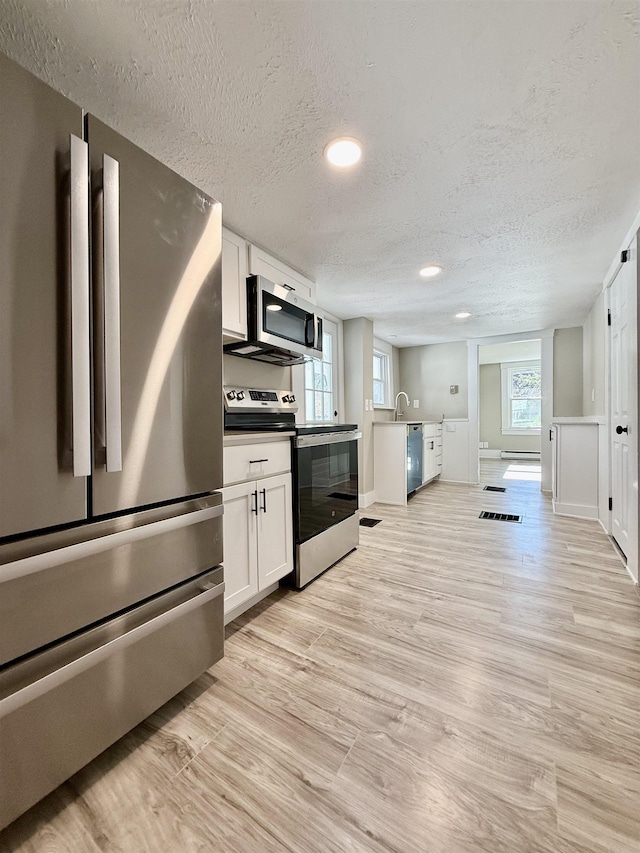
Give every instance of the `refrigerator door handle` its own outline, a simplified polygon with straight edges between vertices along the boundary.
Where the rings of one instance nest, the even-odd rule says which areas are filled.
[[[72,411],[73,476],[84,477],[91,475],[91,407],[90,382],[89,257],[89,168],[88,143],[71,133],[70,138],[70,252]]]
[[[122,470],[121,375],[120,352],[120,244],[119,221],[119,162],[105,153],[103,160],[103,281],[104,307],[104,383],[106,472],[117,472]]]

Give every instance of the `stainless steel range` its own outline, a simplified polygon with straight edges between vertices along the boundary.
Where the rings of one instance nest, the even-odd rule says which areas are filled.
[[[298,407],[293,393],[286,391],[226,387],[224,391],[225,403],[225,431],[296,431],[292,442],[294,485],[294,537],[295,547],[294,572],[291,581],[300,589],[357,547],[359,539],[358,500],[358,463],[357,442],[361,435],[356,424],[296,424],[295,417]]]

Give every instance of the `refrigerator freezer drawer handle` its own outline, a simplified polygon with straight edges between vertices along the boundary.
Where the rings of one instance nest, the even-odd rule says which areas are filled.
[[[189,612],[198,609],[205,603],[224,594],[225,584],[223,582],[203,591],[187,601],[153,618],[147,622],[112,640],[92,651],[8,696],[0,702],[0,719],[35,700],[47,691],[58,687],[121,650],[128,647]]]
[[[70,249],[72,408],[73,473],[74,477],[85,477],[91,474],[90,328],[89,305],[89,171],[88,144],[72,133],[70,137]]]
[[[35,574],[65,563],[71,562],[109,551],[121,546],[212,519],[224,515],[223,505],[217,505],[115,532],[71,545],[57,548],[0,565],[0,581],[7,582]]]
[[[103,160],[103,230],[104,334],[105,439],[106,451],[106,472],[117,472],[122,470],[121,380],[120,349],[120,250],[119,227],[119,162],[105,153]]]

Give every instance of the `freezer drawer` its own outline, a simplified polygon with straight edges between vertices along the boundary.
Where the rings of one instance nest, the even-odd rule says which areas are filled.
[[[42,798],[204,672],[223,656],[223,594],[222,569],[216,569],[104,624],[0,672],[0,830]]]
[[[138,603],[221,563],[222,559],[222,497],[217,493],[203,498],[105,521],[0,547],[0,666]]]

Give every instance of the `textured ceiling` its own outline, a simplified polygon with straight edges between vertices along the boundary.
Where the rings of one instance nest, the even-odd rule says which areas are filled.
[[[638,3],[558,0],[408,2],[364,0],[256,0],[189,0],[1,0],[0,49],[222,201],[226,224],[317,280],[319,303],[343,317],[369,316],[377,335],[401,346],[582,323],[623,236],[640,208],[640,52]],[[326,142],[338,135],[354,135],[365,144],[362,164],[346,174],[329,170],[321,155]],[[429,284],[416,271],[428,261],[442,264],[446,272]],[[473,312],[470,320],[456,321],[452,315],[463,308]]]

